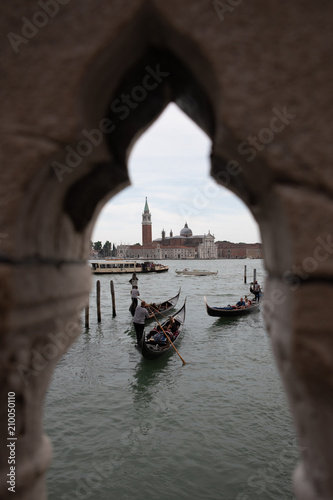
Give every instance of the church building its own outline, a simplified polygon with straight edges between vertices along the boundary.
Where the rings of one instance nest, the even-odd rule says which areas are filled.
[[[218,249],[214,242],[215,238],[208,230],[208,234],[200,235],[194,235],[186,222],[179,235],[174,236],[171,229],[168,238],[163,228],[162,237],[152,241],[152,226],[151,215],[146,197],[144,209],[142,216],[142,245],[121,245],[117,247],[117,258],[124,258],[166,259],[216,259],[218,256]]]

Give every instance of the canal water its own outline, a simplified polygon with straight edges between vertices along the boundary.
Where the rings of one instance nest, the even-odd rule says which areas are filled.
[[[117,317],[112,319],[110,292],[110,276],[100,276],[102,299],[102,322],[97,324],[95,300],[95,276],[91,296],[91,323],[88,331],[82,325],[82,335],[62,358],[55,371],[45,402],[44,426],[53,443],[54,454],[47,478],[49,500],[73,500],[77,499],[116,500],[292,500],[291,474],[298,459],[297,445],[292,421],[271,351],[261,312],[240,318],[228,319],[208,317],[203,300],[205,294],[210,305],[219,306],[235,302],[249,290],[243,282],[243,270],[246,263],[250,280],[255,267],[258,281],[263,283],[265,273],[262,260],[219,260],[214,261],[164,261],[170,268],[167,273],[139,275],[139,287],[141,298],[149,302],[170,299],[181,288],[179,308],[187,296],[185,329],[177,347],[186,362],[184,366],[176,353],[154,361],[144,360],[134,346],[135,336],[129,311],[130,299],[130,275],[113,275],[116,297]],[[215,277],[178,276],[174,271],[186,267],[219,271]]]

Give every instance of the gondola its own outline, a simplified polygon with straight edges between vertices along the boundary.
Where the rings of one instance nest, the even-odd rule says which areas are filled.
[[[175,351],[171,344],[168,342],[164,344],[155,343],[152,341],[147,340],[147,334],[143,334],[141,345],[137,347],[141,352],[142,356],[146,359],[151,360],[159,358],[162,356]],[[183,330],[185,318],[185,309],[186,299],[181,309],[172,316],[176,323],[178,330],[174,333],[175,337],[173,341],[175,346],[178,342]],[[169,321],[168,319],[160,325],[168,332],[168,327]]]
[[[175,307],[178,301],[181,292],[181,288],[180,287],[178,294],[175,296],[166,301],[157,304],[153,307],[149,307],[152,304],[148,304],[148,310],[151,314],[147,320],[149,321],[150,320],[155,319],[156,315],[158,317],[162,315],[166,315],[169,311]]]
[[[214,317],[236,317],[251,314],[259,309],[260,302],[254,303],[248,307],[242,308],[233,309],[229,306],[225,307],[210,307],[207,302],[206,297],[204,297],[204,301],[206,306],[207,314]]]
[[[148,312],[149,310],[150,315],[147,319],[147,321],[149,321],[153,319],[157,316],[158,317],[166,314],[172,309],[175,307],[178,301],[180,295],[181,289],[180,287],[178,294],[175,296],[163,302],[154,305],[154,307],[148,307]],[[132,316],[134,316],[136,305],[134,308],[132,303],[129,308],[130,313],[131,312]],[[141,301],[140,297],[138,297],[138,300]],[[148,306],[152,306],[152,304],[148,304]]]

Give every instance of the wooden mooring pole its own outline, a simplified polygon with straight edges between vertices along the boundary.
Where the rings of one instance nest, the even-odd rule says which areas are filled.
[[[253,282],[257,281],[256,280],[256,269],[254,269],[253,272]]]
[[[247,282],[246,271],[247,266],[245,264],[244,267],[244,284],[248,283]]]
[[[88,298],[88,303],[85,308],[85,328],[89,328],[89,300]]]
[[[112,279],[110,282],[111,295],[112,301],[112,316],[113,318],[116,317],[116,310],[115,301],[115,297],[114,284]]]
[[[100,324],[101,321],[101,316],[100,299],[100,280],[97,280],[96,285],[96,291],[97,309],[97,319]]]

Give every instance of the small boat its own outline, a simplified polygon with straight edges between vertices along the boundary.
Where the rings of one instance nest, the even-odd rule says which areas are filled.
[[[258,311],[260,302],[253,303],[249,306],[241,308],[233,308],[232,306],[220,307],[210,307],[207,302],[206,297],[204,297],[204,301],[206,306],[206,308],[208,315],[216,317],[236,317],[240,316],[247,315],[253,312]]]
[[[187,268],[186,268],[182,270],[176,270],[175,272],[179,275],[204,276],[213,275],[217,275],[219,271],[196,270],[198,269],[191,270]]]
[[[142,340],[142,344],[138,348],[141,352],[142,356],[146,359],[152,360],[159,358],[168,353],[176,351],[169,342],[156,342],[153,340],[148,340],[147,336],[151,335],[155,330],[151,330],[148,335],[143,334]],[[173,344],[176,345],[182,333],[184,325],[185,317],[185,309],[186,299],[181,309],[172,316],[175,322],[177,329],[174,333],[172,339]],[[161,325],[165,331],[166,330],[168,334],[169,318],[163,323]]]
[[[107,260],[91,262],[91,266],[93,274],[115,274],[142,273],[157,272],[155,273],[165,272],[169,270],[168,266],[150,261],[139,262],[131,260],[109,259],[105,259]]]
[[[175,307],[178,301],[181,292],[181,288],[180,287],[178,294],[175,296],[166,301],[156,304],[148,304],[148,311],[151,312],[150,317],[149,315],[148,321],[155,318],[157,316],[166,315],[169,311]]]

